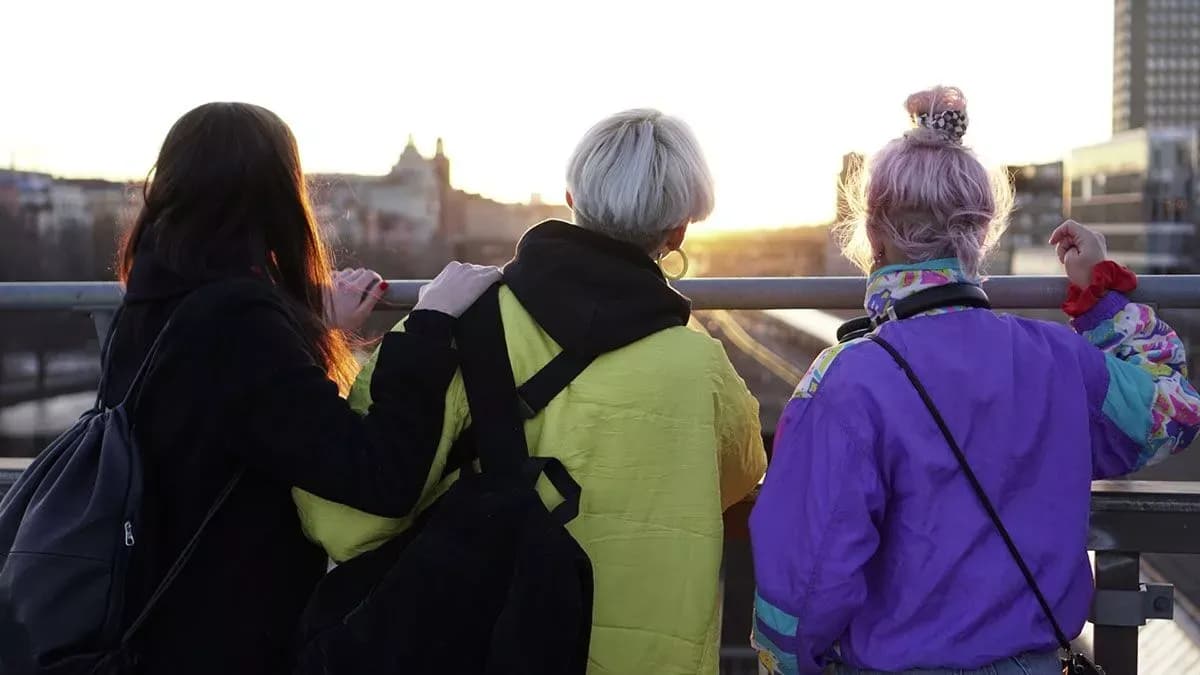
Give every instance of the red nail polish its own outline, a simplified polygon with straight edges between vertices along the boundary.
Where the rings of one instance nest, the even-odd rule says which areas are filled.
[[[386,291],[389,287],[389,286],[388,282],[384,281],[380,283],[380,287],[381,289]]]

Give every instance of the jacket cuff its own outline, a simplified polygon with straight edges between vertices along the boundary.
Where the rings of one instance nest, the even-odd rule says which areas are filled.
[[[1099,304],[1109,291],[1117,291],[1121,293],[1131,293],[1137,286],[1137,277],[1132,271],[1112,261],[1105,260],[1093,267],[1091,283],[1086,288],[1071,284],[1068,290],[1068,297],[1062,306],[1062,310],[1071,317],[1080,317],[1088,313]]]
[[[1120,292],[1112,291],[1107,293],[1102,297],[1088,310],[1082,314],[1071,319],[1071,325],[1078,333],[1084,333],[1092,330],[1101,324],[1111,319],[1129,303],[1129,298]]]
[[[404,332],[434,340],[443,341],[448,344],[452,337],[455,318],[436,310],[416,310],[411,312],[404,324]]]

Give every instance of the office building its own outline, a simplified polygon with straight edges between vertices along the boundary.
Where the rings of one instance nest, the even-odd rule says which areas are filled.
[[[1200,126],[1200,0],[1115,0],[1113,67],[1113,133],[1145,127]]]
[[[1197,130],[1186,128],[1155,129],[1139,129],[1123,132],[1106,142],[1073,150],[1066,163],[1068,207],[1066,216],[1094,227],[1106,236],[1110,257],[1141,274],[1189,273],[1197,268],[1196,224],[1200,218],[1196,197],[1200,175],[1197,159]],[[1051,249],[1034,240],[1032,247],[1015,251],[1012,272],[1019,274],[1058,274],[1061,269]]]

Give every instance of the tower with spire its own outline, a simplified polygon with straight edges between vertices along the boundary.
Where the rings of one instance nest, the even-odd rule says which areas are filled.
[[[442,138],[438,137],[436,141],[436,151],[432,161],[434,168],[435,175],[437,176],[439,184],[443,189],[449,189],[450,183],[450,163],[444,151],[444,143]]]
[[[427,161],[420,153],[415,144],[414,136],[410,132],[406,145],[396,163],[391,170],[391,176],[394,178],[401,178],[405,175],[420,171],[426,167]]]

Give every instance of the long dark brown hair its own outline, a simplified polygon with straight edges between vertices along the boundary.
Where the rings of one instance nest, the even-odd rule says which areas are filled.
[[[254,104],[221,102],[202,105],[181,116],[168,133],[143,191],[144,204],[119,254],[118,269],[121,280],[126,282],[139,249],[146,245],[172,270],[188,278],[216,279],[257,270],[269,277],[294,310],[313,355],[324,365],[330,377],[345,391],[357,370],[344,333],[328,326],[325,317],[326,290],[331,286],[332,260],[312,212],[294,134],[275,113]]]

